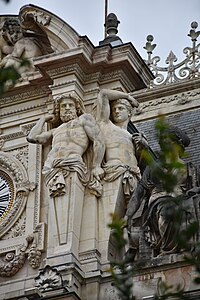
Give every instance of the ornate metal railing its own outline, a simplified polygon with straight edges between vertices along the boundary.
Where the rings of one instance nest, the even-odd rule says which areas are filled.
[[[197,31],[198,23],[196,22],[192,22],[190,31],[188,35],[191,39],[192,43],[192,47],[187,47],[183,49],[183,53],[187,56],[182,62],[176,64],[177,58],[173,52],[171,51],[168,56],[165,62],[169,66],[163,67],[157,66],[160,60],[159,56],[152,57],[156,44],[153,44],[154,37],[152,35],[148,35],[146,44],[144,48],[147,52],[149,58],[145,61],[155,76],[155,80],[151,82],[150,87],[161,85],[165,85],[187,79],[193,78],[200,77],[200,43],[197,45],[197,40],[200,34],[200,31]]]

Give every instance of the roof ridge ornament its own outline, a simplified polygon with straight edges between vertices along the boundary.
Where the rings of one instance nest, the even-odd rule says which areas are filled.
[[[197,40],[200,34],[200,31],[195,31],[198,27],[198,22],[191,22],[191,28],[188,35],[191,39],[192,43],[192,47],[184,47],[183,52],[186,56],[186,58],[180,62],[176,64],[177,58],[171,50],[165,62],[169,66],[163,67],[157,66],[160,61],[160,57],[158,56],[152,57],[156,44],[153,44],[154,37],[152,35],[148,35],[146,44],[143,48],[147,51],[148,56],[146,62],[150,69],[154,73],[155,79],[150,83],[150,87],[154,87],[159,85],[165,85],[181,81],[182,80],[195,78],[200,76],[200,66],[199,62],[200,56],[200,43],[197,45]]]
[[[106,31],[106,36],[104,40],[99,42],[100,47],[102,45],[111,44],[112,46],[116,46],[122,44],[122,41],[120,37],[118,35],[117,37],[118,30],[119,29],[117,29],[120,22],[117,17],[114,13],[109,13],[106,18],[105,20],[105,24],[104,24]]]

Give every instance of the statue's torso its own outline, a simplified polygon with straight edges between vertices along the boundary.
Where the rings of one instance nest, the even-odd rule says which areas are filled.
[[[114,125],[114,124],[110,122],[106,124],[101,124],[101,128],[104,135],[106,147],[106,163],[111,165],[116,164],[120,164],[127,165],[131,167],[136,167],[137,165],[137,161],[135,155],[135,150],[134,146],[132,142],[132,137],[130,133],[128,131]]]
[[[54,130],[53,131],[52,150],[49,152],[47,162],[48,160],[48,165],[51,160],[52,163],[54,159],[62,159],[73,157],[77,157],[82,160],[82,156],[83,154],[86,150],[89,144],[89,140],[87,135],[83,127],[80,122],[79,118],[70,121],[66,123],[64,123]]]

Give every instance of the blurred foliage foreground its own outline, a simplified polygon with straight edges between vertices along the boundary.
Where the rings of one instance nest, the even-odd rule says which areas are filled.
[[[180,150],[178,145],[174,141],[170,134],[167,138],[168,142],[166,143],[166,135],[163,140],[159,140],[161,154],[159,157],[159,161],[155,161],[149,153],[145,150],[144,155],[147,165],[151,168],[153,173],[157,174],[161,182],[163,187],[167,193],[175,191],[178,180],[177,177],[179,172],[184,168],[184,164],[177,160],[177,154]],[[131,253],[128,255],[124,255],[123,259],[112,262],[110,272],[113,280],[113,284],[118,292],[119,299],[126,300],[133,300],[137,299],[134,295],[134,290],[133,277],[142,266],[142,262],[139,261],[135,262]],[[177,242],[181,249],[185,249],[187,253],[184,258],[187,263],[195,267],[197,275],[194,281],[196,284],[200,284],[200,256],[198,250],[195,256],[189,254],[192,248],[188,249],[188,241],[199,231],[199,227],[196,221],[190,223],[188,228],[180,231],[176,238]],[[188,293],[184,291],[180,285],[168,285],[167,283],[160,280],[158,284],[159,295],[154,295],[152,299],[159,300],[170,299],[200,299],[200,295],[196,298],[188,296]],[[110,227],[112,236],[115,241],[117,250],[120,254],[128,242],[124,234],[124,229],[126,226],[126,220],[116,218],[118,217],[112,214],[112,223],[108,225]],[[164,117],[160,117],[156,122],[155,127],[157,133],[157,137],[160,138],[169,126]],[[176,214],[174,218],[177,228],[181,228],[182,217],[182,211],[181,202],[178,195],[175,201],[180,204],[178,209],[172,213]],[[200,245],[196,245],[200,242],[197,242],[197,244],[193,245],[195,249],[200,249]]]
[[[14,87],[17,82],[21,79],[22,79],[23,69],[31,67],[31,63],[30,61],[26,59],[22,59],[18,68],[17,68],[13,66],[9,66],[4,68],[0,68],[0,95],[1,95],[6,92],[9,88]]]

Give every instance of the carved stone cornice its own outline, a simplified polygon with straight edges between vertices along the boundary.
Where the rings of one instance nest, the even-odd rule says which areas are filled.
[[[132,93],[132,96],[135,97],[140,104],[138,108],[134,111],[133,120],[135,122],[158,117],[158,114],[163,114],[167,115],[171,114],[178,113],[188,110],[198,108],[200,107],[200,91],[199,87],[200,81],[199,79],[194,79],[184,84],[182,82],[172,85],[166,89],[166,86],[159,87],[150,90],[146,89]]]
[[[16,109],[16,108],[12,110],[12,109],[8,111],[1,114],[0,113],[0,118],[3,117],[9,116],[12,115],[16,115],[16,114],[32,110],[39,109],[40,109],[46,105],[43,103],[39,103],[41,104],[27,105],[25,107]]]
[[[200,83],[200,79],[198,78],[194,78],[196,79],[187,80],[172,84],[169,89],[169,85],[156,87],[152,89],[142,89],[134,92],[130,94],[134,97],[141,103],[149,101],[153,101],[154,99],[158,99],[158,98],[171,96],[179,93],[183,93],[188,91],[192,91],[198,89],[199,89]]]
[[[112,70],[109,69],[106,71],[101,68],[99,70],[92,73],[88,74],[84,72],[80,65],[77,63],[74,64],[69,66],[64,66],[51,70],[46,71],[49,75],[54,77],[59,76],[60,78],[61,74],[70,74],[72,73],[75,74],[82,84],[87,84],[96,81],[101,85],[113,80],[119,79],[128,91],[136,89],[135,88],[133,84],[124,71],[120,69]],[[70,79],[72,80],[67,80],[61,81],[54,83],[51,87],[52,89],[59,86],[63,86],[71,84],[76,83],[76,79]]]
[[[100,77],[117,70],[123,71],[126,76],[129,80],[130,91],[146,87],[153,78],[152,74],[144,62],[134,48],[131,43],[121,45],[113,48],[108,45],[101,47],[94,47],[85,43],[79,45],[76,49],[69,49],[62,53],[57,54],[48,58],[37,58],[33,63],[46,74],[54,80],[70,74],[75,74],[83,83],[87,83],[93,80],[99,80],[98,72],[100,72]]]
[[[22,130],[24,131],[18,131],[13,133],[7,134],[1,134],[0,137],[0,150],[4,150],[3,147],[5,142],[8,141],[15,140],[19,138],[27,136],[27,134],[33,126],[36,123],[32,123],[29,125],[30,124],[23,126]],[[8,150],[8,151],[12,151],[13,149],[12,150]]]
[[[48,96],[50,92],[49,88],[46,86],[37,86],[37,88],[32,89],[32,88],[28,91],[20,93],[15,93],[14,95],[10,95],[2,97],[0,97],[0,107],[3,107],[15,104],[23,102],[29,102],[31,98],[32,99],[38,98],[38,96]],[[4,115],[3,113],[2,115]]]
[[[99,251],[96,249],[92,250],[86,251],[79,253],[79,258],[82,263],[85,263],[85,261],[98,260],[100,260],[101,255]]]

